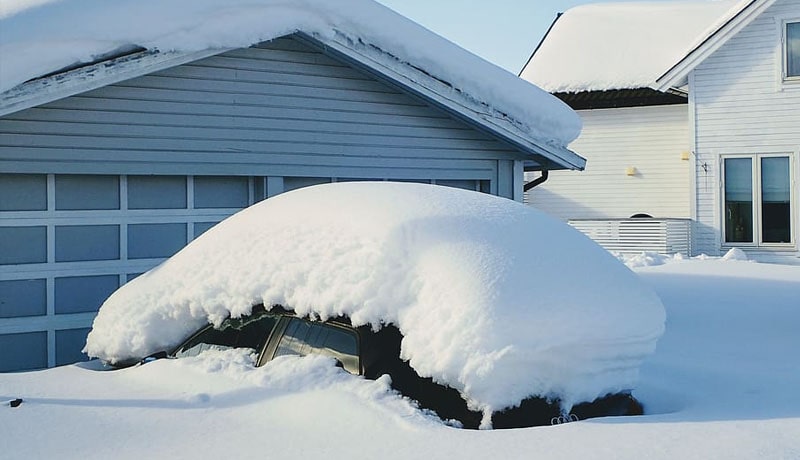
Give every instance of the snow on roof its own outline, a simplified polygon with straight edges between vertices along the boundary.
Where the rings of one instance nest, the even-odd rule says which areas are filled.
[[[659,298],[619,261],[572,227],[523,204],[487,194],[424,184],[368,182],[328,184],[292,191],[264,201],[238,213],[208,231],[170,259],[120,288],[102,305],[84,349],[91,356],[115,363],[172,348],[203,324],[248,314],[254,304],[283,305],[302,315],[326,318],[347,314],[356,325],[396,324],[403,334],[402,355],[418,373],[458,389],[473,408],[487,413],[514,405],[530,395],[559,396],[568,408],[572,402],[590,400],[607,393],[633,388],[641,361],[652,352],[664,328],[665,314]]]
[[[559,17],[521,73],[521,77],[550,92],[574,92],[628,89],[652,87],[656,80],[751,2],[751,0],[673,1],[590,4],[572,8]]]
[[[352,42],[382,51],[411,69],[422,71],[422,75],[451,85],[451,98],[473,100],[494,118],[508,118],[531,136],[548,144],[565,147],[580,133],[580,120],[568,107],[538,88],[502,69],[478,57],[372,0],[174,0],[167,2],[156,0],[122,0],[111,2],[104,0],[11,0],[0,7],[0,57],[0,94],[26,81],[84,62],[90,62],[115,50],[133,45],[151,50],[193,52],[209,49],[226,49],[244,47],[300,31],[318,38],[330,39],[340,34]]]

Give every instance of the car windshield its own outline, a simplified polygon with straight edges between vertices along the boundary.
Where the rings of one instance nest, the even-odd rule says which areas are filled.
[[[280,316],[261,311],[245,318],[229,318],[222,323],[218,329],[210,325],[193,336],[172,354],[176,357],[196,356],[203,351],[211,349],[250,348],[258,352],[262,350]]]

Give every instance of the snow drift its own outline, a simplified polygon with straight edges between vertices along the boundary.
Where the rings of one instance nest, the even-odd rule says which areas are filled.
[[[361,182],[329,184],[292,191],[261,202],[221,222],[164,263],[120,288],[102,305],[84,349],[91,356],[115,363],[171,348],[203,324],[248,314],[255,304],[282,305],[301,315],[324,318],[347,314],[355,325],[395,324],[404,335],[401,354],[419,374],[458,389],[473,409],[489,412],[512,406],[531,395],[559,397],[566,405],[634,387],[641,361],[652,352],[664,328],[665,314],[659,298],[619,261],[574,229],[520,203],[480,193],[423,184]]]

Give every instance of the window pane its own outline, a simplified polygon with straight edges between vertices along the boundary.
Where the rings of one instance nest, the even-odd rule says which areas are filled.
[[[293,318],[282,337],[275,353],[275,357],[287,355],[297,355],[320,354],[332,357],[338,360],[346,370],[354,374],[360,374],[358,351],[358,342],[355,332],[331,325]]]
[[[787,38],[786,42],[787,50],[787,76],[800,76],[800,23],[788,23],[786,32]]]
[[[119,209],[119,176],[73,175],[55,175],[55,197],[57,210],[104,210]]]
[[[20,280],[0,281],[0,318],[4,318],[26,316],[37,316],[46,314],[46,280],[42,279],[34,279],[30,280]]]
[[[436,183],[438,185],[475,191],[478,190],[478,182],[474,180],[437,180]]]
[[[724,159],[725,179],[725,242],[753,242],[753,210],[752,187],[752,161],[748,158]]]
[[[790,163],[788,157],[766,157],[761,159],[762,215],[762,236],[763,242],[772,243],[789,243],[791,239],[791,211],[790,198],[791,194],[790,179]]]
[[[105,299],[119,287],[119,277],[115,275],[102,275],[98,276],[65,277],[55,279],[55,314],[65,314],[89,312],[96,312]]]
[[[47,181],[45,175],[18,174],[0,174],[0,211],[14,211],[47,210]]]
[[[328,183],[332,182],[330,178],[302,177],[284,177],[284,191],[288,191],[319,184]]]
[[[194,237],[195,239],[204,233],[209,229],[217,224],[217,222],[195,222],[194,225]]]
[[[128,226],[128,259],[155,258],[162,258],[169,257],[186,245],[186,224],[178,223],[170,224],[133,224]]]
[[[42,226],[34,227],[0,227],[0,265],[9,264],[43,263],[47,261],[47,236],[46,227]]]
[[[88,356],[81,351],[85,344],[87,336],[90,330],[89,328],[83,328],[81,329],[58,330],[55,332],[56,350],[56,365],[58,366],[88,360]]]
[[[38,369],[47,367],[47,332],[40,332],[9,334],[0,335],[0,350],[2,350],[2,359],[0,359],[0,372],[16,371],[25,370]]]
[[[128,176],[128,209],[182,209],[187,207],[186,177],[182,176]]]
[[[223,322],[219,329],[208,327],[190,339],[175,352],[175,357],[195,356],[208,349],[249,348],[261,352],[267,341],[279,317],[265,312],[260,312],[244,318],[228,319]]]
[[[248,205],[249,195],[248,177],[244,177],[196,176],[194,179],[194,208],[243,208]]]
[[[81,226],[58,226],[55,230],[55,253],[57,262],[104,260],[113,260],[119,258],[119,227],[115,225],[85,225]]]

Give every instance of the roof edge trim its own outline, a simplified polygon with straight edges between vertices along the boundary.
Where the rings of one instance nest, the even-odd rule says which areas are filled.
[[[28,81],[0,95],[0,116],[11,114],[22,110],[51,102],[146,74],[194,61],[225,52],[228,49],[211,49],[197,52],[162,52],[155,50],[147,50],[124,56],[103,61],[64,72]]]
[[[669,69],[656,79],[651,88],[660,91],[667,91],[682,86],[689,73],[736,34],[749,24],[775,2],[775,0],[752,0],[699,44],[685,55]]]
[[[519,130],[509,121],[492,116],[446,96],[454,90],[446,83],[438,80],[406,63],[402,63],[414,76],[404,74],[396,70],[387,62],[382,62],[376,53],[369,53],[365,44],[350,43],[348,39],[327,38],[298,32],[296,35],[312,42],[316,42],[325,48],[373,70],[403,88],[429,101],[438,107],[465,120],[474,126],[482,127],[529,155],[542,156],[550,164],[543,164],[542,168],[583,170],[586,163],[585,159],[567,148],[535,142]],[[380,57],[391,56],[381,50]]]

